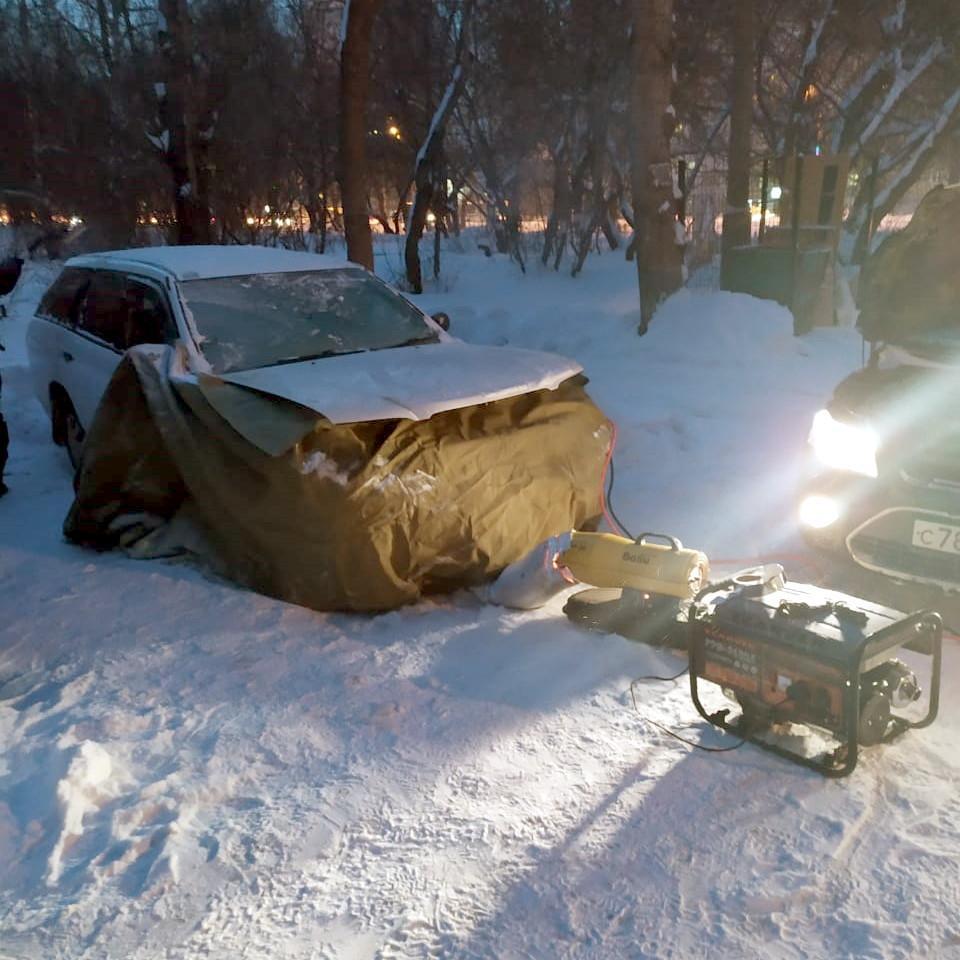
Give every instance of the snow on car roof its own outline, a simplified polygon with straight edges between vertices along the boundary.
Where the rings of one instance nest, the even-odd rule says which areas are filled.
[[[179,280],[186,280],[248,275],[259,273],[291,272],[336,269],[354,265],[335,257],[261,246],[243,245],[195,245],[191,246],[160,246],[102,252],[74,257],[67,262],[67,266],[98,268],[127,268],[143,265],[161,269],[172,274]]]

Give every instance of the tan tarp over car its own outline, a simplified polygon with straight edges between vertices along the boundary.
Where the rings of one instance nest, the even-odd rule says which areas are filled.
[[[588,397],[578,376],[560,387],[439,414],[425,421],[398,420],[336,426],[301,406],[208,378],[176,377],[176,354],[168,348],[140,347],[129,352],[114,375],[87,436],[75,500],[63,528],[68,539],[101,549],[159,538],[186,514],[200,531],[206,557],[225,576],[266,594],[321,610],[384,610],[415,600],[422,594],[483,582],[551,535],[581,525],[598,514],[601,468],[610,438],[609,423]]]
[[[940,187],[935,188],[925,196],[906,229],[885,240],[867,262],[860,283],[860,325],[869,340],[901,343],[916,335],[943,328],[960,326],[960,245],[955,241],[960,225],[960,186]]]

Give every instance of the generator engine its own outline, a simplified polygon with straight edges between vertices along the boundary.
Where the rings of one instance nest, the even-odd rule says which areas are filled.
[[[711,723],[831,776],[845,776],[855,768],[860,747],[889,742],[909,728],[927,726],[937,717],[943,627],[938,614],[930,612],[907,614],[844,594],[810,585],[787,583],[781,566],[773,564],[745,571],[700,593],[689,616],[689,654],[691,695],[698,712]],[[808,757],[775,743],[771,728],[784,723],[798,723],[827,732],[840,745],[818,757]],[[900,712],[922,698],[917,675],[894,655],[903,648],[928,656],[931,663],[926,715],[910,720]],[[731,721],[729,709],[708,713],[700,699],[700,681],[713,682],[740,706],[741,716]]]

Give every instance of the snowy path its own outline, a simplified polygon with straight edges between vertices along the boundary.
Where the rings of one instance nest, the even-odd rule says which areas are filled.
[[[695,958],[960,957],[959,646],[946,647],[941,717],[933,727],[865,757],[852,779],[834,783],[750,747],[723,756],[693,753],[644,721],[646,716],[718,744],[721,738],[697,725],[684,683],[645,686],[638,716],[627,692],[632,677],[681,669],[674,656],[616,638],[580,633],[560,616],[561,600],[534,614],[508,613],[466,594],[377,617],[322,615],[242,591],[189,567],[90,553],[63,543],[58,530],[70,501],[70,476],[20,368],[4,369],[4,402],[14,440],[9,496],[0,501],[0,925],[0,958],[421,958]],[[463,256],[454,292],[427,300],[450,311],[456,333],[473,340],[557,347],[585,363],[595,398],[620,424],[616,507],[627,523],[670,530],[720,558],[800,549],[787,515],[809,417],[837,379],[857,362],[860,345],[848,331],[826,331],[797,344],[778,308],[741,298],[680,296],[665,309],[661,328],[641,342],[634,335],[631,268],[607,256],[577,282],[550,275],[522,279],[502,262]],[[22,360],[20,319],[12,321],[10,360]]]

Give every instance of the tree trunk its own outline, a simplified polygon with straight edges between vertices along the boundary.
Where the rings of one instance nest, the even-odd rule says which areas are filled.
[[[731,100],[731,122],[728,158],[727,197],[723,223],[722,249],[724,269],[727,264],[727,255],[731,247],[749,245],[751,238],[751,216],[749,197],[754,91],[754,46],[755,0],[735,0],[733,49],[734,53]]]
[[[320,210],[319,244],[316,252],[323,255],[326,251],[327,233],[328,222],[327,218],[326,201],[324,200]]]
[[[326,252],[328,221],[328,199],[330,195],[330,181],[327,152],[323,148],[320,153],[320,174],[322,190],[318,191],[319,207],[319,248],[315,251],[321,254]]]
[[[422,270],[419,255],[419,241],[422,236],[429,210],[432,204],[434,192],[432,179],[428,176],[418,177],[418,181],[416,193],[408,224],[404,250],[406,278],[412,292],[418,294],[423,292]]]
[[[165,92],[161,109],[168,139],[165,156],[173,178],[173,198],[179,244],[205,244],[210,242],[210,216],[196,162],[195,145],[197,115],[192,80],[194,74],[192,32],[186,0],[160,0],[159,9],[165,23],[161,27],[159,41],[166,69]]]
[[[96,0],[96,7],[99,30],[98,38],[101,56],[109,76],[113,74],[113,38],[105,0]]]
[[[633,35],[631,47],[632,98],[631,163],[633,205],[641,312],[640,333],[645,333],[659,304],[682,284],[682,247],[677,243],[673,173],[670,146],[674,117],[671,103],[672,81],[672,32],[673,0],[633,0]]]
[[[366,111],[371,67],[370,60],[373,27],[381,0],[349,0],[344,40],[341,53],[340,72],[341,77],[339,126],[340,134],[339,176],[348,259],[373,271],[373,249],[368,210],[366,141],[367,129]]]
[[[570,176],[567,165],[568,151],[565,143],[554,153],[554,170],[552,206],[545,231],[543,249],[541,256],[542,264],[546,266],[554,252],[555,246],[565,242],[565,234],[562,228],[569,218]]]
[[[434,227],[433,260],[433,277],[435,281],[439,278],[441,266],[441,221],[438,219]]]
[[[605,214],[601,222],[601,229],[611,251],[619,250],[621,238],[617,221],[619,213],[620,198],[622,193],[622,183],[618,174],[615,188],[607,198]]]
[[[443,188],[437,181],[443,182],[445,178],[439,176],[445,131],[449,119],[463,90],[466,76],[462,61],[466,38],[466,26],[472,10],[472,5],[465,8],[457,41],[452,72],[440,103],[433,115],[426,137],[417,154],[413,179],[416,191],[409,219],[405,244],[406,277],[412,291],[418,294],[423,292],[422,279],[422,270],[419,258],[419,243],[422,236],[428,211],[438,194],[442,195]]]

